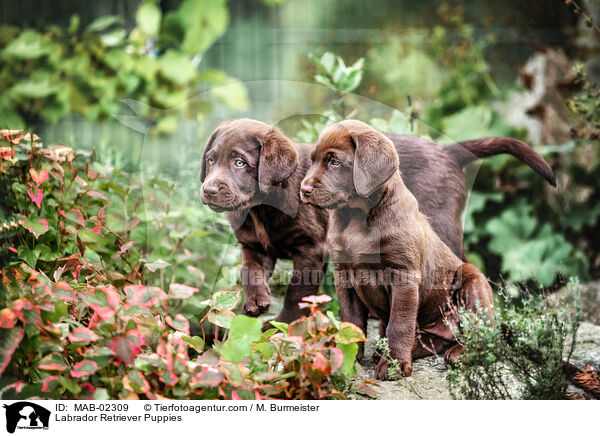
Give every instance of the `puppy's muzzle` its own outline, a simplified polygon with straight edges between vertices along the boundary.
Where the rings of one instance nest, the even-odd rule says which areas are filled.
[[[301,192],[303,196],[308,197],[312,194],[314,190],[314,186],[307,184],[303,184],[301,187]]]
[[[202,187],[202,191],[203,195],[209,198],[216,196],[221,190],[221,187],[217,185],[206,185],[206,184]]]

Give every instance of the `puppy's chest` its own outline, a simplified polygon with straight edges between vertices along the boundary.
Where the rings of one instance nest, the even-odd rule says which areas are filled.
[[[327,241],[328,249],[333,261],[337,263],[343,262],[356,263],[379,263],[382,250],[381,243],[383,236],[381,227],[375,226],[369,226],[365,219],[352,219],[346,222],[342,222],[338,220],[332,220],[327,236]]]

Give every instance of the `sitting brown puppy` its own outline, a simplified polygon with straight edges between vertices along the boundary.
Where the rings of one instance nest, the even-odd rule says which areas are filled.
[[[242,250],[242,280],[245,293],[244,314],[255,316],[266,311],[270,303],[270,289],[267,283],[277,259],[292,259],[294,263],[294,274],[286,291],[283,310],[276,320],[287,322],[297,319],[302,313],[298,307],[301,297],[318,293],[322,275],[327,257],[325,239],[328,220],[328,212],[300,201],[300,183],[310,165],[310,156],[316,144],[294,143],[278,129],[262,122],[250,119],[239,119],[221,123],[211,134],[204,149],[200,178],[203,183],[201,194],[202,201],[215,211],[226,212]],[[477,158],[508,152],[525,162],[552,184],[556,184],[549,165],[526,144],[509,138],[486,138],[467,141],[443,147],[433,141],[409,135],[386,134],[393,143],[400,158],[400,168],[406,187],[417,199],[420,211],[430,219],[431,226],[445,244],[459,257],[463,256],[461,215],[465,205],[467,193],[462,167]]]
[[[330,210],[327,246],[336,269],[335,282],[342,320],[354,323],[366,332],[369,311],[380,319],[390,347],[390,357],[397,360],[404,377],[412,374],[412,359],[437,352],[454,342],[453,329],[457,322],[458,306],[473,310],[492,307],[492,291],[485,277],[474,265],[461,261],[433,230],[426,216],[420,211],[418,202],[404,184],[399,167],[399,159],[393,144],[387,137],[361,121],[347,120],[328,127],[322,131],[312,156],[313,163],[301,185],[302,200]],[[388,360],[382,356],[375,370],[377,379],[388,379]],[[457,343],[446,352],[447,359],[452,360],[463,350]]]

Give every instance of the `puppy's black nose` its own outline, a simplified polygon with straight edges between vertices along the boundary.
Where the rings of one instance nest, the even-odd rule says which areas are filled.
[[[306,196],[310,196],[314,190],[314,187],[310,185],[302,185],[301,188],[302,193]]]
[[[213,185],[205,185],[203,188],[203,192],[208,196],[213,196],[217,194],[220,190],[220,187]]]

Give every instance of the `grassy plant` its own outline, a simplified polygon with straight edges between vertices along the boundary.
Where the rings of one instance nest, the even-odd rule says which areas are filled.
[[[464,351],[454,366],[450,368],[447,375],[452,394],[455,398],[474,399],[564,399],[569,382],[565,373],[563,360],[567,338],[571,338],[571,343],[575,344],[576,334],[580,321],[580,307],[576,303],[574,311],[564,307],[557,306],[541,295],[530,295],[518,306],[506,296],[497,309],[493,319],[463,312],[461,328],[459,335]],[[580,290],[578,281],[574,280],[569,284],[577,302]],[[567,363],[572,351],[567,351]]]

